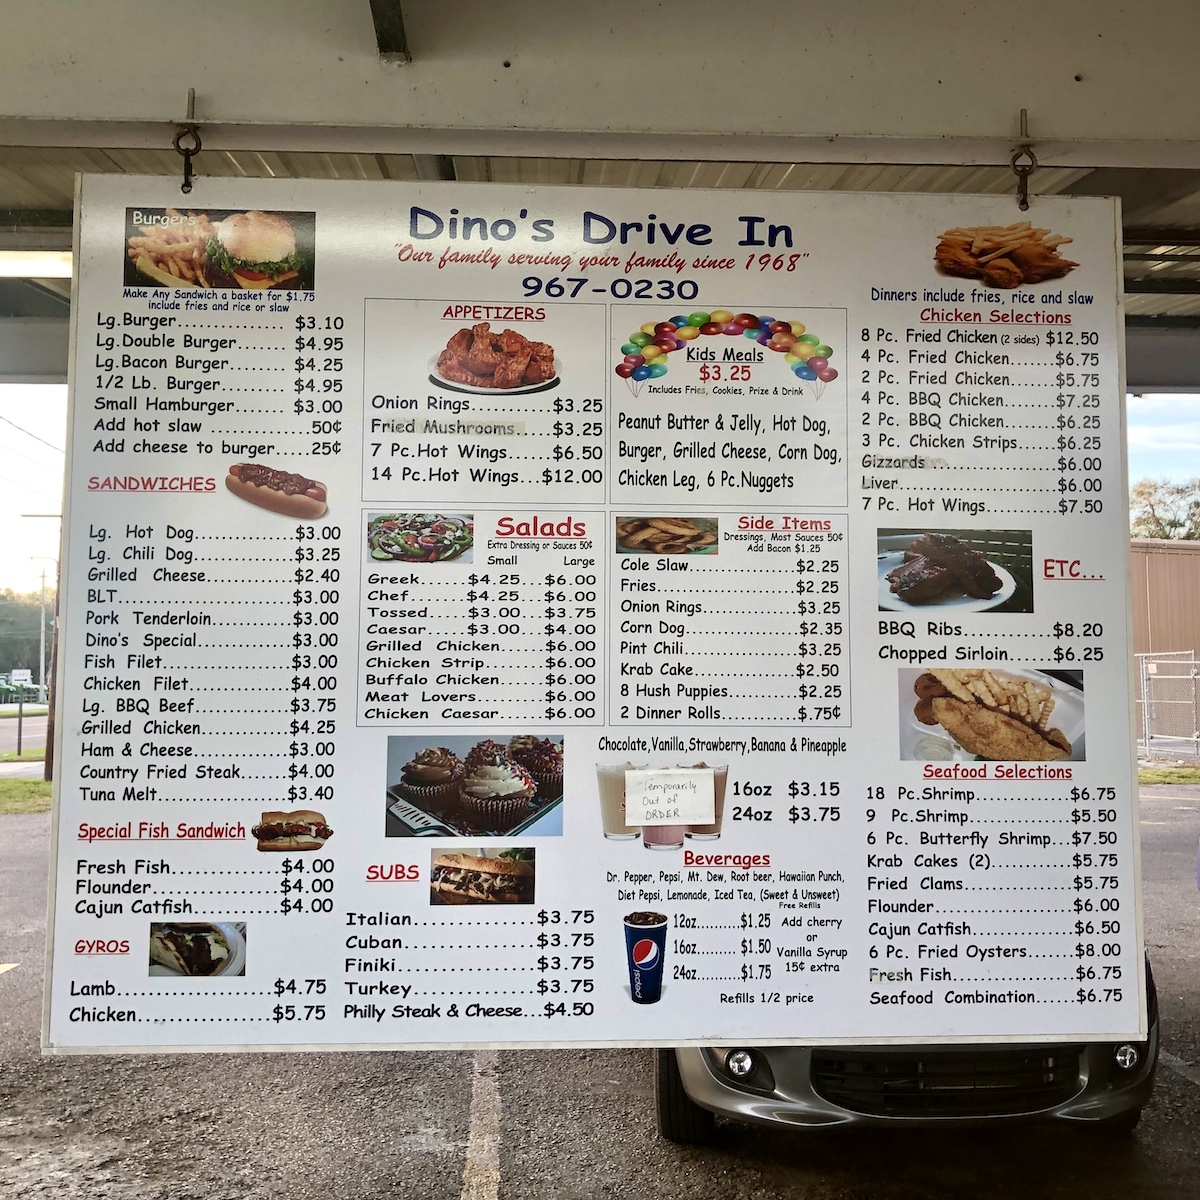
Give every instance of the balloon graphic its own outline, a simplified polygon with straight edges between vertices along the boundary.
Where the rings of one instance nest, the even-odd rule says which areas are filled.
[[[710,311],[699,310],[688,314],[676,314],[667,320],[646,322],[621,345],[622,360],[615,368],[617,375],[627,380],[634,395],[640,394],[640,382],[668,374],[670,355],[697,338],[720,335],[746,337],[780,355],[797,379],[816,385],[808,393],[814,401],[820,399],[824,386],[839,378],[838,371],[829,364],[834,350],[815,333],[809,333],[804,322],[715,308]]]

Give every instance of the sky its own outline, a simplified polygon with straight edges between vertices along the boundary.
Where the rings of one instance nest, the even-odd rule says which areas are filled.
[[[58,552],[60,521],[46,517],[25,517],[26,513],[61,513],[67,404],[66,385],[0,385],[0,587],[30,593],[40,589],[42,568],[53,581]],[[1149,477],[1177,482],[1200,476],[1200,395],[1157,394],[1127,397],[1127,409],[1130,482]]]
[[[1145,478],[1181,482],[1200,476],[1200,396],[1191,394],[1155,394],[1127,397],[1127,421],[1130,483]]]

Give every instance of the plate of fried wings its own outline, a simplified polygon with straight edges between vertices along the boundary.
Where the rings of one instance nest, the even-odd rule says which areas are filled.
[[[943,232],[935,252],[935,262],[942,275],[978,280],[999,288],[1010,289],[1064,277],[1079,264],[1059,254],[1060,247],[1071,242],[1072,238],[1053,234],[1047,229],[1033,227],[1029,220],[1005,226],[956,227]]]
[[[547,343],[528,339],[517,331],[506,329],[498,333],[492,331],[488,322],[482,322],[453,334],[443,351],[429,363],[431,381],[450,390],[472,393],[488,393],[503,391],[516,394],[534,392],[551,388],[559,382],[560,366],[552,346]]]

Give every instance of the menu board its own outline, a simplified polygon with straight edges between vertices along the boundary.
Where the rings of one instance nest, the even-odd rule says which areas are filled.
[[[1118,232],[1113,201],[1039,198],[1024,221],[1011,197],[679,192],[201,179],[184,206],[176,180],[88,177],[81,181],[60,669],[47,1049],[1061,1040],[1134,1036],[1145,1029],[1131,733]]]

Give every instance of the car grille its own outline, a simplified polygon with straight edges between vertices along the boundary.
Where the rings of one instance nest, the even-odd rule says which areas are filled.
[[[882,1053],[830,1049],[812,1051],[811,1083],[815,1091],[827,1100],[852,1111],[870,1115],[955,1117],[1008,1115],[1037,1112],[1067,1100],[1079,1091],[1081,1046],[1024,1047],[1010,1050],[1000,1046],[983,1050]]]

